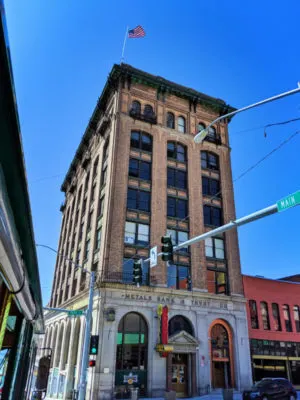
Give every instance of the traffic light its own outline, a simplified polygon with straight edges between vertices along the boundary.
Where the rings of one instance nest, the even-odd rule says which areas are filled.
[[[171,236],[162,236],[161,238],[162,248],[162,252],[163,252],[162,256],[162,260],[165,261],[169,261],[173,263],[173,246]]]
[[[95,367],[96,363],[96,360],[89,360],[89,367]]]
[[[138,261],[134,261],[133,268],[133,283],[137,284],[141,284],[143,279],[143,274],[141,260],[136,260]]]
[[[95,355],[99,352],[98,351],[99,335],[91,335],[90,342],[90,349],[89,354],[91,355]]]

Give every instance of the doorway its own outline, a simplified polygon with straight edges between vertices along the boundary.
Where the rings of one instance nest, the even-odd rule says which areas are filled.
[[[212,375],[213,381],[212,383],[214,388],[225,388],[230,386],[231,379],[230,375],[230,371],[229,364],[228,362],[213,361],[213,373]]]
[[[187,354],[183,354],[176,353],[172,354],[172,388],[176,393],[177,398],[187,397],[188,391],[187,383],[187,379],[188,373],[187,374],[188,359]]]

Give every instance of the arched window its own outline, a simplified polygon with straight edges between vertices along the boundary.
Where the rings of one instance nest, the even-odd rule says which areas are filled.
[[[168,142],[167,147],[167,157],[170,158],[175,159],[178,161],[182,162],[186,162],[186,147],[178,143],[172,142]]]
[[[226,329],[223,325],[219,324],[215,324],[212,328],[211,333],[212,357],[214,359],[225,358],[229,358],[229,340],[228,333]]]
[[[292,332],[292,326],[291,322],[290,311],[289,306],[285,304],[284,306],[283,304],[283,312],[285,323],[286,331],[288,332]]]
[[[131,112],[135,114],[140,114],[141,112],[141,103],[139,101],[135,100],[132,103],[131,108]]]
[[[281,322],[280,317],[279,308],[277,303],[272,303],[272,314],[274,322],[274,325],[275,331],[280,331],[282,330],[281,326]]]
[[[198,124],[198,132],[196,133],[198,133],[205,129],[206,127],[204,123],[200,122]]]
[[[141,394],[145,394],[147,382],[146,380],[147,374],[147,363],[148,331],[146,323],[143,317],[139,314],[131,311],[122,318],[119,324],[117,336],[116,368],[115,381],[117,391],[119,394],[124,386],[123,376],[131,373],[134,375],[138,374],[139,378],[136,386],[139,386]]]
[[[191,335],[194,336],[193,328],[189,320],[186,318],[180,315],[176,315],[170,319],[168,328],[169,332],[169,336],[173,335],[180,332],[184,330],[185,331]]]
[[[153,111],[153,107],[151,105],[147,104],[146,106],[145,104],[144,110],[144,114],[145,116],[149,116],[149,117],[153,116],[154,112]]]
[[[132,131],[131,134],[131,146],[132,148],[136,148],[144,151],[151,152],[152,150],[152,137],[149,135],[148,134],[137,131]]]
[[[268,306],[266,302],[261,302],[260,305],[261,313],[263,324],[263,329],[266,330],[270,330],[270,323],[269,319]]]
[[[178,118],[178,131],[184,133],[186,132],[186,122],[184,117],[180,116]]]
[[[207,134],[208,139],[212,141],[216,141],[217,136],[216,133],[216,129],[214,127],[210,127],[208,130],[208,136]]]
[[[295,305],[293,308],[294,314],[294,318],[296,327],[296,331],[299,332],[300,332],[300,313],[299,306]]]
[[[167,127],[173,129],[175,129],[175,117],[173,113],[169,112],[167,112]]]
[[[251,328],[254,329],[258,329],[259,327],[257,311],[257,307],[256,302],[255,300],[249,300],[250,317],[251,323]]]

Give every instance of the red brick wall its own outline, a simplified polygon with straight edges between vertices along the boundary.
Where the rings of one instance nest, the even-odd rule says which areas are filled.
[[[249,334],[250,339],[251,338],[284,341],[289,341],[300,342],[300,332],[296,332],[296,328],[294,318],[293,307],[296,305],[300,306],[300,284],[282,282],[273,280],[254,277],[243,275],[243,282],[245,296],[248,302],[247,311]],[[251,325],[249,307],[249,300],[255,300],[257,304],[258,317],[259,323],[259,329],[252,329]],[[263,324],[260,312],[260,304],[261,300],[267,302],[270,322],[270,330],[263,330]],[[279,307],[282,331],[279,332],[275,331],[274,324],[274,320],[272,314],[272,303],[277,303]],[[286,332],[282,306],[285,304],[289,305],[292,328],[293,332]]]

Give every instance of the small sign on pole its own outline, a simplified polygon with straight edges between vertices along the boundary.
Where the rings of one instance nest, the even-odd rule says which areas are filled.
[[[150,268],[155,267],[157,264],[157,246],[156,246],[150,249]]]
[[[83,315],[84,313],[84,311],[82,310],[69,310],[68,313],[68,317],[79,317]]]
[[[277,202],[277,206],[278,212],[284,211],[289,208],[299,205],[300,205],[300,190],[298,191],[285,197],[284,198]]]

